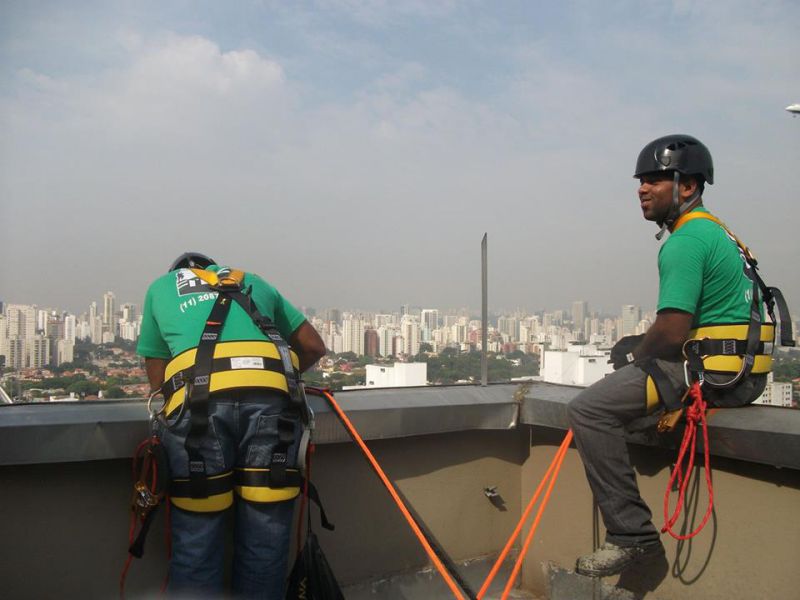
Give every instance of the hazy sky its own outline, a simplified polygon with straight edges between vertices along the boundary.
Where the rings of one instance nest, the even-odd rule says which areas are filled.
[[[480,306],[480,239],[489,232],[490,307],[559,308],[579,298],[612,312],[625,302],[653,307],[657,290],[655,225],[642,220],[631,171],[644,143],[666,133],[689,132],[706,143],[714,156],[717,182],[706,190],[706,204],[753,248],[768,282],[783,288],[793,308],[800,308],[800,122],[783,109],[800,98],[800,3],[772,1],[432,1],[204,2],[40,2],[2,0],[0,14],[0,299],[81,310],[108,289],[122,301],[141,302],[147,284],[184,250],[202,250],[224,263],[261,273],[297,305],[396,309],[399,305]]]

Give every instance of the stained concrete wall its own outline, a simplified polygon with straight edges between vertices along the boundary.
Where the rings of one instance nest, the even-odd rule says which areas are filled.
[[[116,598],[119,573],[126,556],[130,486],[130,459],[114,459],[83,462],[0,467],[0,594],[6,598]],[[456,560],[496,553],[504,544],[564,435],[563,431],[525,426],[510,430],[456,432],[368,442],[385,469],[440,542]],[[645,573],[626,573],[622,583],[643,593],[652,587],[653,598],[796,598],[800,585],[800,572],[794,567],[800,542],[800,472],[714,457],[713,464],[717,511],[714,519],[695,541],[681,545],[667,538],[667,563]],[[314,478],[337,531],[330,533],[316,527],[329,560],[343,585],[426,565],[427,558],[358,450],[348,442],[319,445],[313,462]],[[541,595],[545,588],[540,563],[551,559],[571,569],[576,556],[592,550],[593,525],[591,497],[578,455],[570,449],[523,571],[524,585]],[[166,572],[162,513],[152,529],[144,559],[133,562],[128,583],[128,598],[153,597]],[[673,452],[641,446],[630,446],[645,498],[656,511],[656,523],[661,524],[660,510]],[[501,498],[493,505],[482,491],[496,485]],[[436,579],[431,594],[445,587]],[[705,507],[703,493],[694,504]]]
[[[0,467],[0,595],[5,598],[110,598],[118,596],[118,578],[126,557],[130,492],[130,460],[117,460]],[[519,513],[520,469],[529,452],[525,430],[462,432],[369,442],[371,448],[387,473],[454,559],[471,558],[502,546]],[[353,444],[336,443],[318,446],[313,461],[313,479],[322,496],[327,513],[336,526],[335,532],[323,531],[314,511],[314,525],[328,558],[342,585],[427,565],[427,557],[378,480]],[[127,598],[153,597],[166,573],[162,510],[151,530],[144,559],[133,561],[127,584]],[[504,504],[492,504],[482,490],[496,485]],[[447,590],[437,578],[430,593]]]

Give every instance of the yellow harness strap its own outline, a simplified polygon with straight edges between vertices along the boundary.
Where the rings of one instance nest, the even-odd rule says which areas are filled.
[[[209,389],[210,393],[227,390],[253,388],[265,388],[289,394],[289,385],[282,370],[281,359],[277,348],[273,342],[264,340],[255,341],[234,341],[217,343],[214,352],[215,365],[219,365],[218,370],[212,370]],[[168,364],[165,371],[165,381],[169,381],[176,375],[194,365],[197,348],[191,348],[173,358]],[[173,414],[184,402],[186,390],[185,385],[180,387],[166,399],[167,405],[166,412],[167,416]],[[294,368],[299,370],[299,359],[292,350],[291,358]]]
[[[209,271],[202,269],[192,268],[191,270],[196,276],[212,286],[217,286],[224,287],[233,286],[240,287],[243,282],[245,274],[242,270],[226,269],[217,272]],[[221,272],[222,277],[218,276]]]

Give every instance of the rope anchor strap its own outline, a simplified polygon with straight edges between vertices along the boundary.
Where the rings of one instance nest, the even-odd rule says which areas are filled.
[[[707,405],[702,395],[701,385],[700,381],[695,381],[688,390],[692,402],[686,409],[686,427],[679,451],[677,460],[666,490],[664,500],[664,513],[665,525],[661,528],[661,533],[668,533],[677,540],[687,540],[696,536],[706,525],[713,511],[713,488],[711,476],[706,407]],[[685,504],[686,491],[694,465],[698,424],[702,429],[705,476],[708,493],[708,505],[704,518],[695,530],[687,534],[678,534],[673,529]],[[671,492],[677,481],[678,497],[675,509],[670,516],[669,507]]]

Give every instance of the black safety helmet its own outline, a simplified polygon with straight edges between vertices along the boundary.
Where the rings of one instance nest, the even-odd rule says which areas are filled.
[[[210,265],[215,265],[216,263],[213,259],[201,253],[195,252],[185,252],[173,261],[168,271],[171,271],[182,268],[197,268],[204,269]]]
[[[645,174],[662,171],[672,171],[685,175],[700,176],[705,183],[713,184],[714,178],[714,171],[712,157],[707,147],[694,137],[683,134],[674,134],[661,137],[649,143],[643,148],[638,157],[634,177],[638,178]]]

